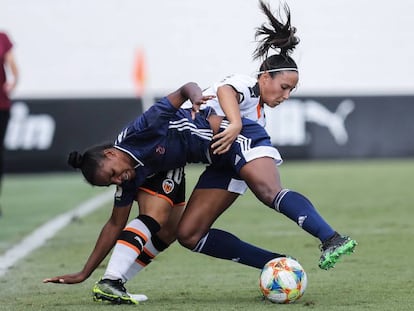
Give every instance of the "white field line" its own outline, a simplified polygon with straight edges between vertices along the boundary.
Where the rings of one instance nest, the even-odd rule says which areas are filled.
[[[31,252],[40,247],[49,239],[53,237],[57,232],[69,224],[73,218],[86,216],[97,209],[110,200],[113,196],[113,189],[97,196],[82,203],[76,208],[54,218],[38,228],[20,242],[14,246],[1,256],[0,257],[0,277],[4,275],[8,270],[11,267],[18,261],[31,253]]]

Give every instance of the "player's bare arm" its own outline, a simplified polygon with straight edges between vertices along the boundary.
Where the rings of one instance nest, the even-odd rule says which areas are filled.
[[[206,103],[210,99],[215,97],[212,95],[204,96],[201,89],[198,84],[193,82],[189,82],[181,87],[177,90],[167,96],[172,105],[178,109],[180,108],[183,103],[189,99],[193,105],[193,110],[197,111],[199,106]]]
[[[130,205],[123,207],[114,207],[113,210],[112,215],[104,226],[97,240],[96,244],[83,269],[76,273],[68,274],[44,279],[43,282],[46,283],[50,282],[64,284],[73,284],[80,283],[87,279],[103,260],[107,255],[115,244],[118,237],[127,222],[132,205],[131,203]]]
[[[213,137],[215,141],[212,145],[213,153],[216,154],[221,154],[227,152],[232,144],[239,134],[242,128],[241,116],[238,102],[239,100],[239,94],[235,91],[233,87],[229,85],[223,85],[218,88],[217,92],[217,96],[221,107],[223,111],[230,123],[228,127],[223,131]]]

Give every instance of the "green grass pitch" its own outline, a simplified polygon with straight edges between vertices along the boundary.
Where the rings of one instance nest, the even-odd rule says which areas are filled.
[[[327,161],[301,162],[289,161],[280,167],[284,187],[297,190],[309,197],[326,220],[337,230],[350,235],[359,242],[355,254],[346,257],[331,271],[322,271],[317,266],[320,253],[317,240],[304,232],[288,219],[259,203],[250,192],[243,196],[216,222],[215,227],[231,231],[243,239],[258,246],[289,254],[297,258],[307,272],[309,284],[304,296],[293,305],[276,305],[262,300],[258,287],[259,270],[193,253],[175,244],[171,246],[140,274],[126,285],[132,293],[145,293],[150,299],[138,306],[116,306],[93,302],[90,289],[104,272],[106,261],[83,284],[71,285],[43,284],[41,279],[80,270],[90,253],[102,226],[112,212],[110,202],[89,216],[74,220],[43,246],[19,262],[5,275],[0,277],[0,310],[133,310],[350,310],[413,310],[414,302],[414,225],[414,160],[372,160],[367,161]],[[41,224],[107,189],[89,187],[78,174],[47,174],[43,175],[6,175],[1,200],[4,215],[0,219],[0,255]],[[187,170],[189,193],[202,167],[190,165]],[[131,217],[135,217],[138,209],[134,207]]]

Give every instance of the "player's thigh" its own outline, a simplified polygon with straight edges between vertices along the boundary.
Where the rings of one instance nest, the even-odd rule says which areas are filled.
[[[147,215],[155,219],[160,225],[162,227],[167,223],[170,216],[172,210],[172,206],[168,201],[163,198],[146,192],[142,190],[138,190],[137,195],[137,200],[139,208],[139,215]]]
[[[275,196],[282,188],[280,179],[280,175],[276,164],[274,159],[269,157],[265,157],[261,158],[258,158],[247,163],[241,168],[240,173],[240,177],[247,183],[249,187],[259,200],[268,205],[271,204]]]
[[[194,247],[201,237],[206,234],[211,226],[215,221],[235,200],[239,195],[222,189],[195,189],[191,195],[184,213],[179,224],[178,231],[178,238],[181,243],[188,247]]]

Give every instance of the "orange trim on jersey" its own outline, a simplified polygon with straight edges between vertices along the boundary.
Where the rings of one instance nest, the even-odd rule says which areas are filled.
[[[149,189],[141,187],[140,187],[137,189],[142,190],[147,193],[157,197],[161,198],[165,200],[172,206],[174,206],[174,204],[172,200],[166,196],[158,193]]]
[[[257,110],[257,118],[260,119],[261,115],[261,106],[259,102],[256,108]]]
[[[135,246],[123,240],[118,240],[117,243],[121,244],[127,247],[132,249],[133,250],[139,255],[141,254],[141,251]]]
[[[148,237],[142,232],[132,227],[126,227],[124,230],[132,232],[136,234],[142,238],[145,242],[145,244],[148,240]]]

